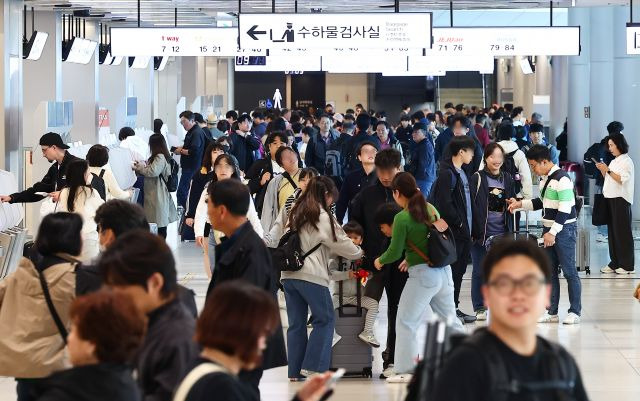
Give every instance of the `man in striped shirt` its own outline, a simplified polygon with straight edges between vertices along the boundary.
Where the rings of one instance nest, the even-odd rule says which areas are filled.
[[[533,145],[526,154],[532,172],[541,177],[540,184],[540,197],[535,199],[518,201],[514,199],[508,200],[510,213],[520,208],[527,210],[536,210],[543,209],[543,242],[553,266],[551,300],[547,313],[539,319],[538,323],[559,323],[558,308],[560,290],[558,268],[560,266],[567,281],[570,303],[569,313],[563,321],[564,324],[576,324],[580,322],[581,306],[581,285],[576,266],[575,256],[577,231],[577,216],[573,183],[567,174],[551,161],[550,149],[542,145]]]

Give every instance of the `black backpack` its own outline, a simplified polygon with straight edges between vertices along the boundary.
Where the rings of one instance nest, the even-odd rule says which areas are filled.
[[[273,249],[272,254],[272,259],[274,267],[279,271],[289,271],[293,272],[298,271],[303,267],[305,258],[318,249],[322,245],[319,243],[304,254],[301,249],[299,233],[294,230],[290,230],[282,236],[278,244],[277,248]]]
[[[554,400],[568,400],[572,399],[570,395],[575,386],[578,375],[574,362],[568,353],[559,345],[538,337],[543,355],[541,359],[547,362],[543,374],[547,376],[544,380],[521,382],[511,378],[502,358],[497,343],[490,338],[491,334],[485,327],[475,331],[472,335],[450,334],[447,329],[446,349],[441,349],[432,357],[419,362],[409,386],[405,401],[423,401],[433,394],[438,372],[442,370],[442,365],[452,351],[460,347],[468,347],[473,349],[483,356],[485,370],[489,373],[490,398],[494,401],[506,401],[510,399],[515,399],[518,394],[528,394],[546,391],[555,391],[557,395]]]
[[[510,173],[514,181],[514,193],[518,194],[522,189],[521,177],[514,158],[515,153],[520,149],[516,149],[515,151],[505,154],[504,162],[501,169],[503,172]]]
[[[97,191],[102,199],[106,202],[106,186],[105,182],[103,178],[105,171],[104,169],[101,169],[100,173],[97,175],[91,172],[92,176],[91,187]]]
[[[169,176],[165,179],[161,173],[160,178],[165,184],[169,192],[176,192],[178,187],[178,175],[180,167],[178,163],[172,158],[170,158],[169,163],[171,167],[171,172]]]

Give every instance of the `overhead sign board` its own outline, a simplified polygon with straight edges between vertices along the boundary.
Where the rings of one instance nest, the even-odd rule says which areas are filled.
[[[239,56],[235,57],[235,70],[238,71],[299,71],[321,71],[321,56],[314,56],[304,57],[287,55],[281,56],[273,56]]]
[[[433,34],[434,38],[433,47],[430,53],[457,55],[472,55],[511,56],[542,55],[572,56],[580,54],[580,26],[570,27],[467,27],[433,28]]]
[[[634,55],[640,54],[640,24],[627,24],[626,33],[627,31],[627,54]]]
[[[234,28],[115,28],[111,28],[111,55],[116,56],[204,56],[235,57],[238,52],[238,31]],[[255,49],[256,54],[263,51]]]
[[[310,50],[332,48],[392,48],[396,47],[411,48],[431,48],[432,13],[380,13],[358,14],[293,14],[277,13],[275,14],[240,14],[239,21],[240,47],[272,49],[281,48],[304,48]]]

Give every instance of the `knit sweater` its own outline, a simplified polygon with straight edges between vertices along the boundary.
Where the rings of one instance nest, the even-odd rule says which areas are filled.
[[[427,242],[428,226],[423,223],[416,222],[406,209],[396,214],[393,222],[391,242],[388,249],[380,256],[380,263],[384,264],[388,264],[398,260],[402,257],[402,252],[405,251],[405,259],[407,260],[409,267],[427,263],[418,253],[416,253],[408,242],[411,241],[413,245],[427,255]],[[431,204],[427,204],[427,208],[430,222],[434,222],[440,218],[439,212]]]

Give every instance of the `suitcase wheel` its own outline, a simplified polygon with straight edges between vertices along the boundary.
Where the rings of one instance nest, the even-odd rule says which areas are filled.
[[[591,275],[590,267],[585,267],[585,271],[587,275]]]
[[[362,376],[364,378],[372,378],[372,368],[370,367],[365,367],[364,369],[363,367]]]

